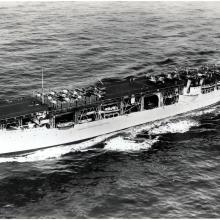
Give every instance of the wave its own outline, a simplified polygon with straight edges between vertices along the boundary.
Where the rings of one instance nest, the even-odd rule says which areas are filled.
[[[201,55],[208,55],[216,53],[218,51],[210,50],[202,50],[204,51],[199,51],[198,54]]]
[[[112,151],[127,152],[138,151],[143,150],[147,150],[153,146],[153,145],[159,141],[159,137],[164,134],[171,133],[184,133],[189,131],[192,127],[197,127],[201,125],[198,121],[191,119],[183,119],[185,120],[173,118],[171,119],[165,119],[151,123],[146,124],[128,129],[128,130],[124,132],[130,135],[127,137],[123,137],[122,135],[114,137],[109,140],[105,141],[105,145],[104,150]]]
[[[147,65],[141,64],[143,65],[136,65],[129,68],[131,70],[135,70],[136,71],[141,70],[147,67],[145,66]]]
[[[175,64],[175,61],[170,58],[166,58],[166,59],[162,61],[157,62],[155,63],[161,65],[168,64]]]
[[[184,133],[190,130],[190,128],[199,126],[201,124],[198,121],[190,119],[191,120],[187,119],[189,120],[185,119],[187,120],[183,120],[171,122],[161,125],[157,127],[152,128],[148,133],[154,135],[164,134],[169,133]]]
[[[125,138],[121,136],[118,136],[118,137],[108,140],[105,144],[104,150],[111,151],[128,152],[135,151],[146,150],[152,147],[152,145],[158,141],[158,137],[157,137],[154,139],[147,139],[143,141],[139,141]]]
[[[191,60],[197,65],[201,65],[208,62],[208,58],[203,58],[205,57],[201,58],[203,57],[199,58],[198,58]]]
[[[190,55],[212,55],[216,53],[218,53],[218,51],[216,50],[202,50],[198,51],[189,51],[187,52],[189,56]]]

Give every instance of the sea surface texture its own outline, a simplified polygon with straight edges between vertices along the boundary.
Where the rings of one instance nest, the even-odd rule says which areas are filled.
[[[103,136],[75,145],[60,146],[23,155],[7,156],[0,156],[0,218],[7,218],[173,218],[205,218],[220,217],[220,104],[211,107],[153,123],[143,125],[110,135]],[[158,74],[179,66],[197,66],[207,63],[220,63],[220,2],[16,2],[0,2],[0,99],[7,99],[30,94],[41,86],[41,70],[44,69],[45,88],[75,88],[89,85],[100,79],[116,77],[123,78],[129,75]]]

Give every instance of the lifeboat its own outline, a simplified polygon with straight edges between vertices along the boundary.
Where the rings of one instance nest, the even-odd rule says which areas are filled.
[[[73,122],[65,122],[63,123],[58,123],[57,126],[58,129],[67,129],[73,127],[74,127],[75,123]]]

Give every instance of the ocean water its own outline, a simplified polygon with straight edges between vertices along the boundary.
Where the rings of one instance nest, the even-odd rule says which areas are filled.
[[[220,217],[220,104],[211,107],[164,120],[139,126],[74,145],[61,146],[17,156],[0,157],[0,218],[154,218],[205,218]],[[125,77],[129,75],[141,75],[149,72],[157,74],[182,65],[197,66],[207,63],[220,63],[220,30],[220,2],[109,2],[0,2],[0,98],[4,99],[22,96],[30,93],[41,86],[41,69],[44,68],[45,88],[74,88],[88,85],[100,79],[114,77]]]

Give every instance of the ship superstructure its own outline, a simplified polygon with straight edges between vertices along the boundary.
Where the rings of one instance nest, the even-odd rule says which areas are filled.
[[[147,75],[138,77],[132,76],[122,79],[104,79],[89,87],[70,90],[64,89],[59,91],[45,90],[34,92],[32,97],[27,97],[17,100],[5,101],[0,103],[0,137],[4,146],[0,146],[0,153],[8,153],[16,151],[23,151],[80,141],[100,135],[108,133],[156,120],[204,107],[220,101],[220,67],[213,65],[206,65],[199,68],[180,68],[167,74]],[[19,143],[15,139],[19,134],[21,138]],[[41,138],[47,133],[44,142]]]

